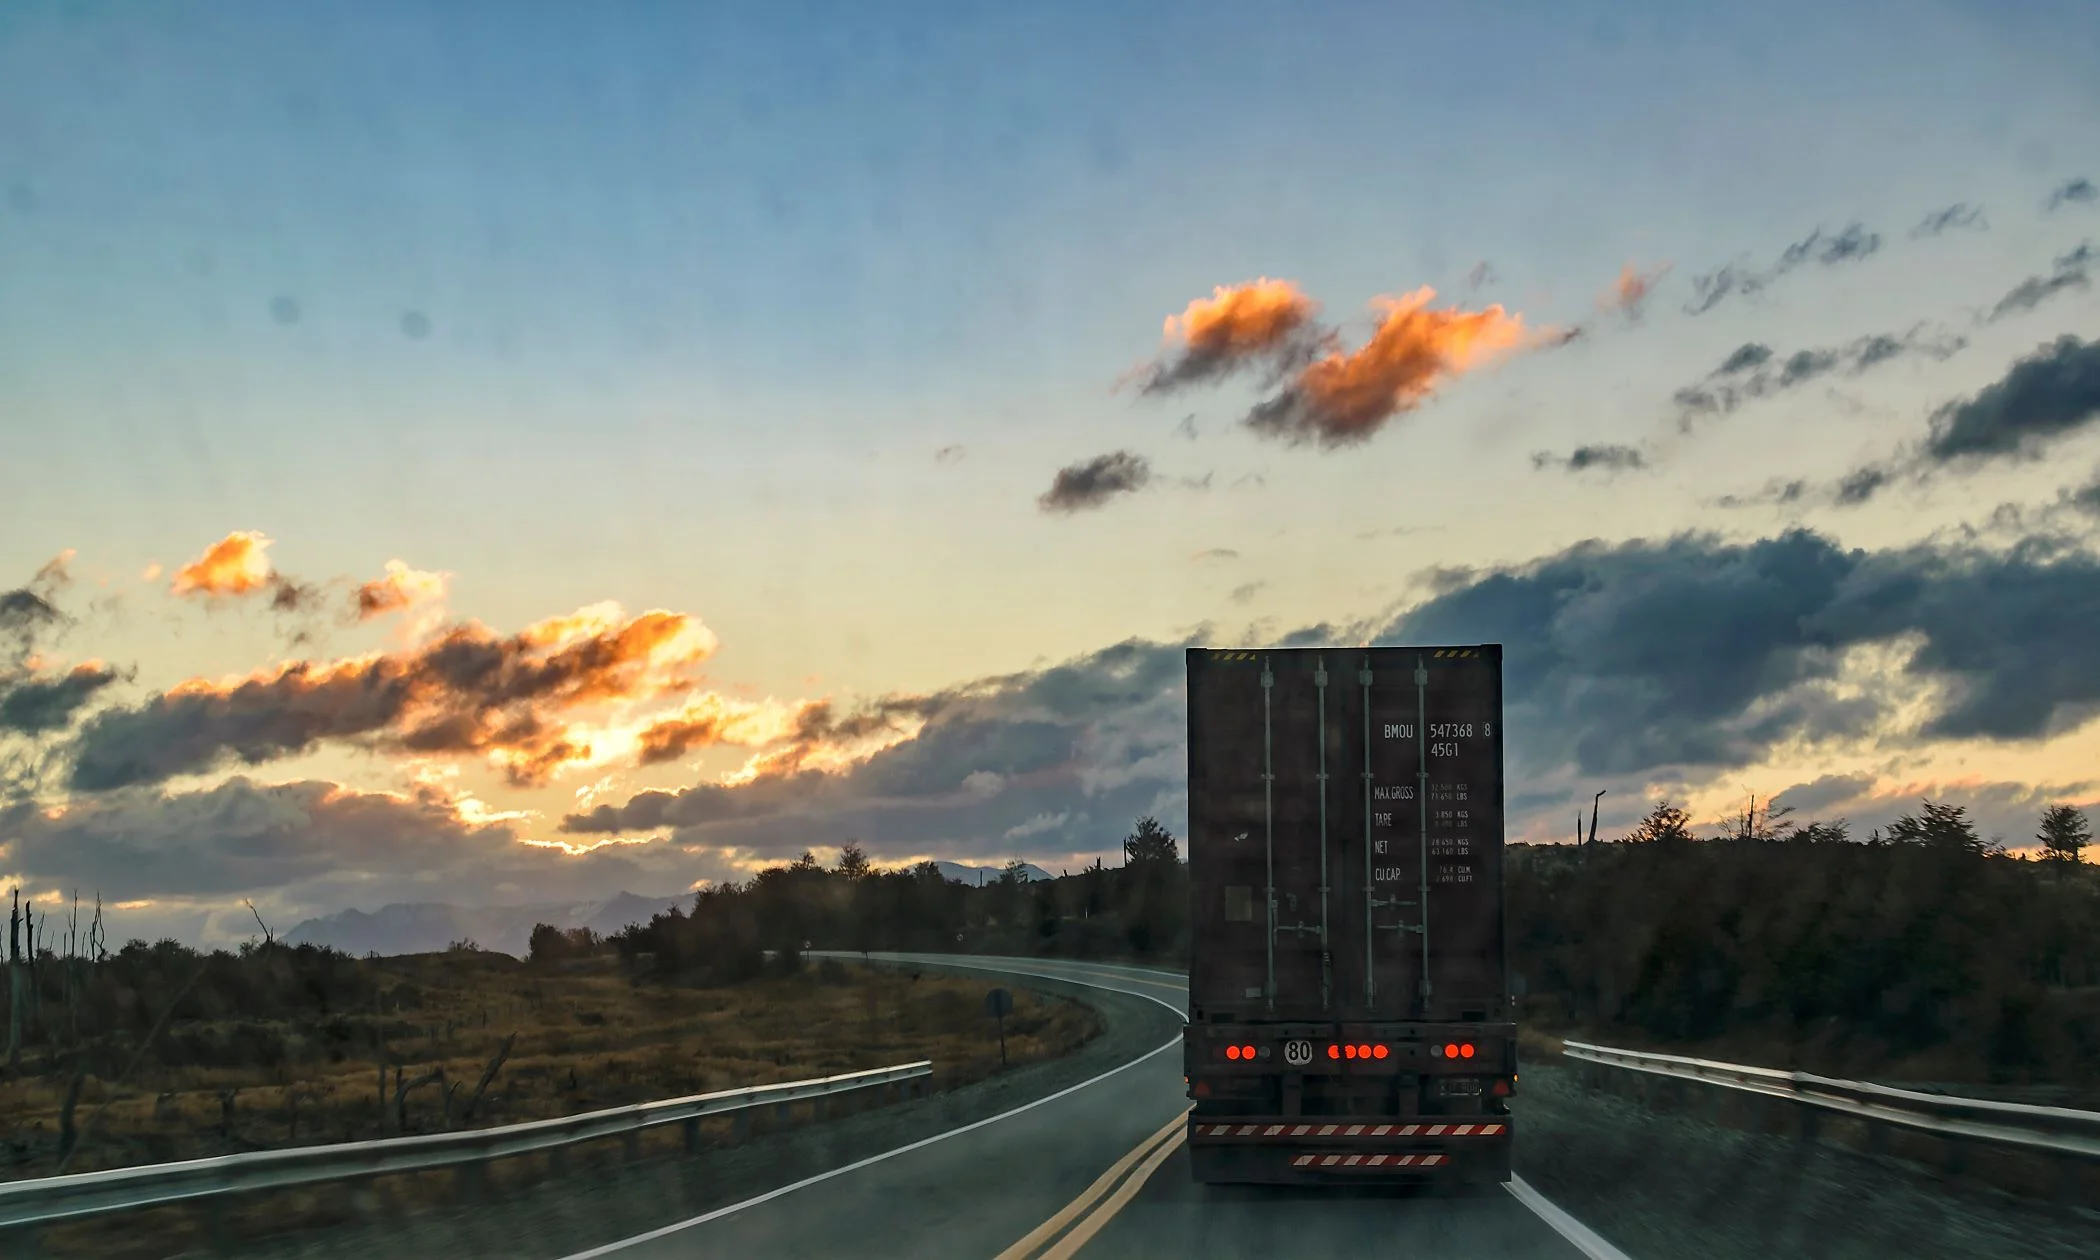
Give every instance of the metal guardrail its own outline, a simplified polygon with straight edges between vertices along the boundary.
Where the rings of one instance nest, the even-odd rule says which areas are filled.
[[[2054,1156],[2100,1160],[2100,1112],[1940,1095],[1862,1082],[1567,1041],[1563,1053],[1576,1060],[1667,1077],[1699,1081],[1727,1089],[1767,1095],[1808,1107],[1935,1135],[2015,1147]]]
[[[275,1150],[0,1183],[0,1229],[38,1225],[189,1200],[291,1186],[465,1166],[622,1136],[673,1123],[687,1122],[688,1145],[696,1144],[698,1120],[931,1077],[931,1060],[924,1061],[820,1078],[709,1093],[491,1128]]]

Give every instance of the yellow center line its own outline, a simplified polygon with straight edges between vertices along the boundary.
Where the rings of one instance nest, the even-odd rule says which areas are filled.
[[[1133,1198],[1153,1174],[1186,1140],[1186,1127],[1180,1127],[1152,1153],[1108,1199],[1041,1256],[1038,1260],[1069,1260]]]
[[[1070,1203],[1000,1254],[994,1260],[1023,1260],[1060,1231],[1104,1193],[1138,1160],[1154,1147],[1178,1132],[1185,1135],[1185,1119],[1187,1112],[1186,1107],[1170,1121],[1123,1156]]]

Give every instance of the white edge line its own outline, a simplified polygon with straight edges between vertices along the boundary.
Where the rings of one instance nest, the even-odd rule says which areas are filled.
[[[1510,1193],[1590,1260],[1631,1260],[1626,1254],[1544,1196],[1520,1177],[1513,1174],[1506,1187]]]
[[[669,1236],[749,1208],[793,1192],[1012,1117],[1090,1087],[1182,1044],[1183,1038],[1179,1033],[1170,1041],[1126,1063],[1054,1093],[999,1114],[904,1145],[679,1222],[564,1257],[563,1260],[591,1260]],[[1161,998],[1045,973],[1014,971],[1006,973],[1061,980],[1151,1000],[1185,1019],[1185,1012]],[[1610,1257],[1596,1256],[1592,1260],[1627,1260],[1613,1252]]]

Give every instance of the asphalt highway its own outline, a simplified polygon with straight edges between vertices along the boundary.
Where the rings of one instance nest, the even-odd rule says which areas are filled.
[[[1209,1260],[1249,1257],[1421,1255],[1444,1260],[1624,1260],[1623,1256],[1521,1184],[1470,1191],[1203,1187],[1190,1181],[1180,1119],[1185,1108],[1178,1037],[1140,1059],[1027,1106],[644,1234],[570,1256],[650,1260],[711,1256],[959,1258],[1001,1260],[1197,1257]],[[876,959],[1066,981],[1150,998],[1180,1014],[1186,1011],[1186,980],[1172,973],[1098,963],[878,954]]]

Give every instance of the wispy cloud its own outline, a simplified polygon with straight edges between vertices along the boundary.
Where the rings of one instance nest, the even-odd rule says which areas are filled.
[[[2085,242],[2054,259],[2049,273],[2027,277],[2006,294],[1985,318],[1990,322],[2031,311],[2050,298],[2069,290],[2084,290],[2091,287],[2091,270],[2100,257],[2090,242]]]
[[[1856,220],[1832,235],[1816,228],[1809,236],[1786,247],[1772,264],[1759,270],[1741,262],[1728,264],[1693,279],[1694,297],[1684,308],[1688,315],[1704,314],[1732,296],[1751,296],[1763,291],[1781,278],[1807,264],[1831,266],[1865,259],[1878,251],[1883,238]]]
[[[1856,377],[1885,363],[1914,354],[1941,362],[1964,349],[1967,339],[1943,329],[1930,330],[1922,323],[1900,334],[1876,334],[1857,338],[1840,346],[1802,349],[1781,357],[1764,343],[1745,343],[1700,381],[1675,391],[1672,400],[1677,409],[1679,428],[1687,431],[1698,419],[1728,415],[1752,400],[1766,398],[1834,374]]]
[[[1038,504],[1043,512],[1068,514],[1100,508],[1116,497],[1141,491],[1153,483],[1154,474],[1148,460],[1128,451],[1117,451],[1070,465],[1058,471],[1049,490],[1039,497]]]
[[[1598,308],[1608,313],[1622,313],[1631,318],[1638,318],[1646,301],[1656,285],[1673,267],[1667,262],[1645,272],[1629,261],[1611,287],[1597,301]]]
[[[2100,343],[2065,334],[2013,363],[2001,378],[1967,398],[1946,403],[1933,412],[1924,442],[1883,462],[1862,466],[1836,485],[1833,498],[1840,506],[1864,503],[1905,475],[1920,479],[1940,470],[1967,471],[2012,459],[2036,459],[2068,437],[2100,425]]]
[[[1939,236],[1949,231],[1967,229],[1983,230],[1988,227],[1980,206],[1964,203],[1956,203],[1927,214],[1909,233],[1912,239]]]
[[[1573,473],[1596,469],[1612,471],[1639,470],[1648,465],[1642,452],[1631,446],[1612,444],[1581,445],[1565,456],[1543,451],[1534,453],[1531,458],[1534,469],[1558,468]]]
[[[1259,364],[1281,371],[1313,354],[1322,335],[1314,321],[1319,306],[1290,281],[1264,277],[1244,284],[1217,286],[1210,298],[1192,300],[1181,314],[1165,319],[1164,334],[1170,349],[1140,372],[1143,394],[1164,394],[1190,385],[1213,382]]]
[[[2068,205],[2090,205],[2100,201],[2100,188],[2091,179],[2084,177],[2075,177],[2054,189],[2045,200],[2044,211],[2053,212]]]

